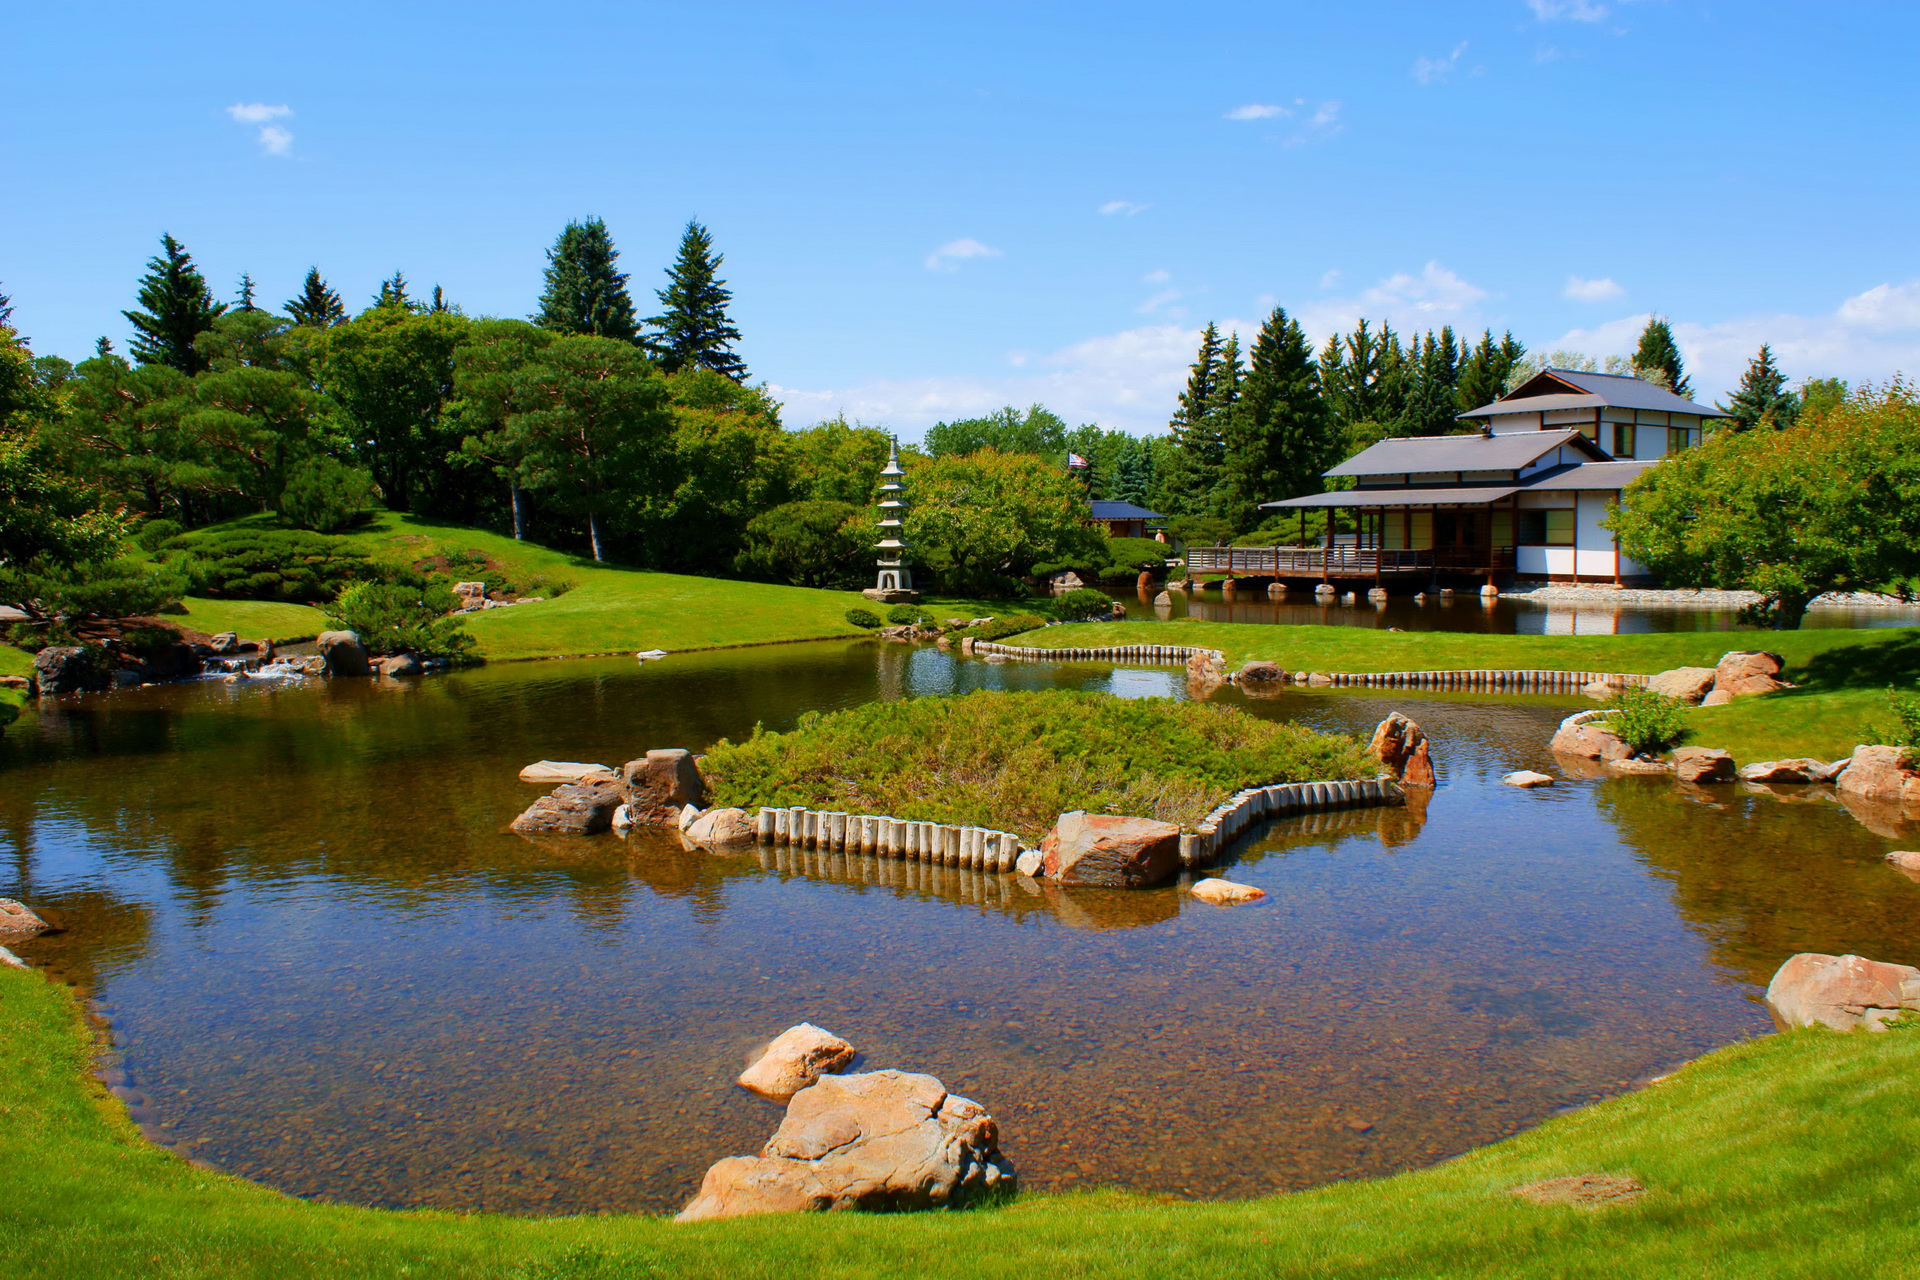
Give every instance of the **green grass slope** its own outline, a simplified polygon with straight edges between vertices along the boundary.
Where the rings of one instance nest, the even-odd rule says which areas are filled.
[[[1892,1277],[1916,1275],[1920,1222],[1912,1207],[1913,1151],[1920,1147],[1920,1110],[1907,1104],[1920,1060],[1920,1033],[1773,1035],[1707,1056],[1657,1086],[1586,1109],[1450,1163],[1389,1179],[1240,1202],[1182,1203],[1116,1192],[1021,1198],[1005,1208],[904,1217],[843,1214],[743,1219],[687,1226],[623,1215],[542,1220],[379,1211],[300,1201],[187,1163],[139,1139],[120,1108],[85,1074],[93,1046],[66,991],[34,973],[0,968],[0,1115],[10,1156],[0,1206],[10,1277],[257,1277],[261,1280],[372,1277],[821,1277],[1086,1277],[1269,1280],[1278,1277]],[[1514,1184],[1582,1172],[1632,1175],[1650,1188],[1643,1201],[1600,1209],[1535,1206],[1506,1194]]]

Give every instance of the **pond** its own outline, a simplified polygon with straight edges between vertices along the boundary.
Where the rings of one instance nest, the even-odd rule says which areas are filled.
[[[928,1071],[991,1108],[1029,1189],[1115,1185],[1182,1196],[1242,1196],[1421,1166],[1497,1138],[1770,1026],[1756,998],[1773,968],[1794,951],[1920,954],[1920,888],[1881,862],[1889,844],[1828,803],[1785,804],[1733,791],[1687,799],[1665,781],[1576,782],[1535,793],[1500,786],[1505,771],[1554,765],[1544,746],[1568,701],[1302,691],[1244,703],[1255,714],[1362,733],[1393,708],[1411,713],[1434,737],[1442,785],[1426,805],[1283,820],[1249,834],[1227,874],[1268,890],[1265,902],[1220,910],[1181,892],[1066,891],[1006,877],[831,855],[687,852],[669,835],[526,840],[505,826],[539,791],[514,780],[520,765],[541,757],[619,762],[645,750],[791,726],[802,711],[981,688],[1075,688],[1185,697],[1170,670],[976,663],[929,648],[863,641],[683,655],[643,666],[615,660],[504,664],[411,683],[194,683],[62,701],[0,740],[0,894],[50,908],[72,927],[16,949],[84,990],[112,1026],[119,1067],[176,1148],[297,1195],[378,1205],[541,1213],[676,1208],[715,1158],[757,1150],[779,1115],[730,1083],[756,1044],[805,1019],[852,1039],[866,1064]]]

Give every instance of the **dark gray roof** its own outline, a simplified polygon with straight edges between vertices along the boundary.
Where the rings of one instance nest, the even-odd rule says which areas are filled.
[[[1115,500],[1095,500],[1090,503],[1093,518],[1106,520],[1165,519],[1162,515],[1125,501]]]
[[[1286,508],[1365,507],[1481,505],[1499,501],[1522,491],[1618,491],[1659,461],[1655,459],[1640,460],[1596,461],[1555,467],[1511,484],[1496,486],[1379,487],[1330,492],[1263,504],[1262,509]]]
[[[1658,459],[1587,462],[1552,469],[1527,478],[1521,484],[1522,488],[1538,490],[1616,490],[1622,488],[1657,463]]]
[[[1551,369],[1545,370],[1493,403],[1460,414],[1460,418],[1479,418],[1498,414],[1566,409],[1606,407],[1724,417],[1722,411],[1688,400],[1654,383],[1628,375]]]
[[[1330,476],[1364,476],[1463,471],[1516,471],[1561,446],[1578,441],[1580,449],[1597,459],[1608,456],[1579,431],[1567,430],[1529,430],[1499,433],[1384,439],[1323,474]]]

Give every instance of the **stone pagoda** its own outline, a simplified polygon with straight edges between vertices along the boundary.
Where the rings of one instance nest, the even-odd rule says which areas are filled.
[[[878,575],[876,587],[863,590],[864,597],[886,604],[918,602],[919,594],[913,587],[905,543],[902,538],[904,517],[907,505],[904,472],[899,461],[896,440],[892,445],[889,458],[881,473],[878,491],[880,518],[878,522],[880,541],[876,544]]]

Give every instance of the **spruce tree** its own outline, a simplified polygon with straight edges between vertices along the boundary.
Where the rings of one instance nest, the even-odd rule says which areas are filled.
[[[137,332],[130,351],[140,364],[165,364],[191,376],[204,370],[208,363],[194,351],[193,339],[212,327],[213,321],[226,312],[226,305],[213,301],[208,284],[183,246],[169,234],[162,234],[162,253],[149,260],[137,297],[141,310],[121,312]]]
[[[442,286],[436,283],[433,288],[428,309],[429,314],[449,314],[452,310],[451,305],[446,301]]]
[[[339,295],[322,278],[316,267],[311,267],[305,278],[301,295],[285,304],[284,309],[295,324],[325,328],[346,322],[347,315]]]
[[[1469,351],[1463,352],[1456,382],[1456,397],[1461,411],[1483,407],[1505,394],[1507,381],[1514,368],[1525,355],[1525,348],[1508,332],[1501,344],[1494,344],[1490,330],[1486,330],[1481,340]]]
[[[588,334],[632,342],[638,338],[638,326],[627,287],[628,275],[616,269],[618,254],[602,220],[596,217],[568,223],[547,253],[545,285],[534,322],[545,328],[567,334]]]
[[[1430,331],[1422,339],[1417,335],[1407,354],[1406,396],[1403,409],[1396,421],[1396,429],[1405,436],[1442,436],[1454,430],[1461,407],[1458,394],[1458,353],[1450,327],[1445,327],[1437,339]]]
[[[716,272],[725,259],[712,251],[712,238],[705,227],[693,220],[685,228],[675,264],[668,269],[668,286],[655,292],[664,311],[646,322],[657,329],[646,341],[658,364],[669,373],[686,368],[707,368],[742,382],[747,378],[746,366],[730,349],[742,336],[726,314],[732,295]]]
[[[10,324],[12,309],[10,296],[0,292],[0,325]]]
[[[406,279],[401,271],[397,270],[393,276],[382,281],[379,292],[376,296],[375,306],[380,308],[395,307],[409,310],[411,306]]]
[[[114,347],[110,339],[103,335],[96,340],[96,357],[103,358],[114,354]]]
[[[255,303],[256,286],[249,273],[243,272],[239,282],[238,292],[234,310],[239,313],[252,313],[262,310]]]
[[[1321,369],[1298,322],[1276,306],[1263,325],[1250,350],[1250,364],[1227,442],[1228,516],[1243,531],[1256,525],[1258,504],[1319,491],[1321,473],[1339,459],[1339,438],[1333,415],[1321,393]]]
[[[1719,406],[1729,415],[1720,430],[1745,431],[1763,427],[1782,429],[1791,425],[1799,409],[1798,396],[1785,389],[1787,378],[1775,365],[1769,345],[1764,344],[1750,362],[1737,389],[1727,404]]]
[[[1210,322],[1204,330],[1186,385],[1170,423],[1168,465],[1159,473],[1156,502],[1167,515],[1192,516],[1210,513],[1221,474],[1224,446],[1216,427],[1221,411],[1231,412],[1231,401],[1237,397],[1238,369],[1237,339],[1232,347],[1234,370],[1228,370],[1226,359],[1228,345],[1222,341],[1216,324]]]
[[[1641,335],[1632,363],[1642,376],[1663,384],[1677,395],[1688,398],[1691,394],[1690,382],[1685,374],[1680,353],[1669,322],[1662,317],[1651,317]]]

